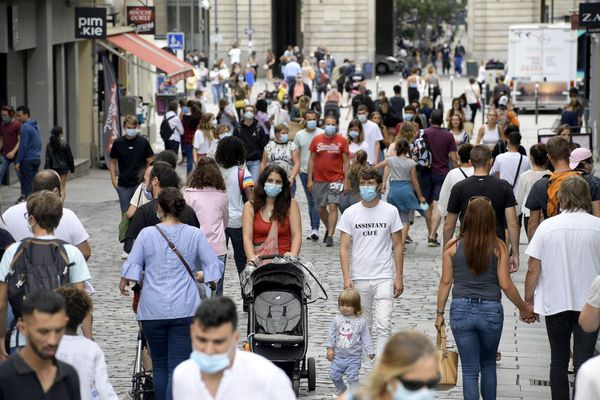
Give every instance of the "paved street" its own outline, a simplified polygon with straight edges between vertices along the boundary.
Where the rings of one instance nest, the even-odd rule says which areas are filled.
[[[88,176],[70,181],[67,186],[67,198],[65,206],[74,210],[80,218],[91,236],[92,255],[89,264],[97,293],[94,297],[94,325],[95,339],[105,351],[110,378],[121,398],[128,398],[133,364],[137,328],[131,308],[131,299],[120,297],[118,290],[122,248],[117,242],[117,226],[120,219],[116,194],[111,185],[107,170],[92,170]],[[535,399],[549,398],[549,387],[534,385],[535,381],[548,380],[549,360],[549,348],[543,323],[530,325],[519,322],[516,310],[512,304],[504,299],[505,313],[504,329],[500,347],[502,358],[498,365],[498,393],[500,399]],[[415,243],[408,245],[405,260],[405,292],[394,305],[393,330],[414,329],[425,333],[435,341],[434,325],[437,287],[441,268],[440,248],[427,248],[423,219],[417,218],[410,234]],[[342,288],[342,284],[336,235],[336,247],[327,249],[322,243],[304,242],[301,253],[303,257],[313,262],[329,295],[329,299],[311,305],[309,309],[309,355],[317,359],[317,392],[307,392],[306,381],[302,382],[300,398],[309,399],[331,398],[334,391],[329,375],[329,363],[326,359],[324,346],[330,322],[336,310],[336,298]],[[238,280],[230,256],[226,271],[225,294],[234,298],[239,305],[242,334],[245,329],[245,317],[241,309]],[[527,149],[535,140],[532,114],[521,119]],[[2,189],[2,208],[5,209],[15,201],[19,193],[18,185]],[[521,246],[521,269],[513,277],[521,294],[527,262]],[[309,231],[305,197],[300,188],[297,197],[303,212],[304,237]],[[449,391],[439,392],[439,399],[462,399],[459,375],[459,386]],[[390,94],[391,88],[397,78],[387,77],[380,84]],[[539,126],[550,126],[556,115],[543,115]],[[458,78],[454,83],[454,92],[456,97],[467,81]],[[444,80],[443,90],[449,93],[448,80]],[[448,328],[449,342],[454,344],[451,333]],[[375,91],[374,79],[368,86]],[[185,174],[180,166],[180,175]]]

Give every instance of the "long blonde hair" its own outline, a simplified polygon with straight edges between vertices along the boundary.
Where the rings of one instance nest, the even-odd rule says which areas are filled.
[[[200,120],[199,124],[198,129],[202,131],[204,135],[205,140],[209,142],[213,140],[214,140],[213,132],[213,128],[210,124],[210,122],[213,118],[215,114],[209,113],[203,113]]]
[[[386,393],[388,382],[393,379],[403,375],[412,370],[415,364],[424,357],[428,356],[435,357],[435,352],[434,347],[431,341],[421,333],[414,331],[405,331],[396,333],[388,339],[383,352],[380,356],[379,362],[368,377],[365,385],[358,392],[358,398],[374,400],[378,399]]]

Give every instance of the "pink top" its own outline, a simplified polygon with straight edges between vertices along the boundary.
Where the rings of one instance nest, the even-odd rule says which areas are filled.
[[[211,187],[206,187],[202,189],[187,188],[184,193],[184,198],[187,204],[193,208],[200,224],[200,228],[210,245],[218,256],[227,254],[225,232],[225,227],[227,227],[229,218],[227,193],[225,191],[221,191]]]

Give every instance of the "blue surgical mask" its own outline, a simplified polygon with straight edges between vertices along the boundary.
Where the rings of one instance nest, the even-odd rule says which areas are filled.
[[[348,134],[351,137],[349,138],[355,139],[359,137],[359,132],[357,131],[349,131]]]
[[[360,194],[361,198],[365,201],[371,201],[375,199],[378,195],[377,189],[376,186],[360,186]]]
[[[281,192],[282,190],[282,186],[283,185],[266,182],[264,186],[264,190],[268,197],[274,198],[278,196]]]
[[[281,134],[279,137],[279,142],[282,143],[286,143],[288,142],[289,138],[288,134]]]
[[[285,98],[287,99],[283,99],[283,104],[288,104],[289,103],[289,99]]]
[[[254,118],[254,113],[250,111],[244,113],[244,118],[250,120]]]
[[[367,115],[363,114],[359,114],[361,115],[358,115],[358,119],[361,123],[365,123],[367,120]]]
[[[393,395],[393,400],[433,400],[435,397],[435,390],[424,387],[418,390],[414,391],[410,391],[405,388],[399,381],[398,385]]]
[[[142,184],[142,190],[144,195],[147,200],[151,200],[153,199],[153,195],[151,191],[148,191],[148,189],[146,185],[144,184]]]
[[[404,119],[406,121],[411,121],[413,118],[413,114],[405,114]]]
[[[337,129],[336,125],[326,125],[325,128],[325,132],[327,136],[332,136],[336,134],[337,130]]]
[[[209,355],[195,350],[190,354],[190,359],[192,359],[198,366],[202,373],[211,374],[209,375],[215,374],[227,368],[230,364],[230,360],[228,352],[220,354]]]
[[[317,121],[313,120],[311,120],[306,122],[306,127],[307,129],[312,131],[312,130],[316,129],[317,125]]]
[[[134,128],[126,128],[125,131],[126,135],[131,138],[132,138],[136,137],[139,131],[138,129]]]
[[[186,106],[185,106],[183,107],[182,108],[182,112],[184,115],[188,115],[192,114],[190,112],[190,108]]]

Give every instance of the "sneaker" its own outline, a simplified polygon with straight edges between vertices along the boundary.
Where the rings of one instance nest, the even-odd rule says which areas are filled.
[[[327,233],[326,233],[323,239],[323,243],[327,243],[328,236]]]
[[[334,245],[334,243],[333,238],[328,236],[326,239],[326,247],[333,247]]]
[[[409,244],[413,243],[413,241],[411,237],[409,236],[408,235],[405,241],[405,244]]]
[[[307,236],[306,238],[307,240],[318,241],[319,237],[318,234],[318,230],[312,230],[311,235]]]
[[[440,242],[436,239],[429,238],[428,241],[428,247],[440,247]]]
[[[124,260],[126,260],[128,258],[129,254],[127,252],[123,252],[121,255],[121,259]]]

